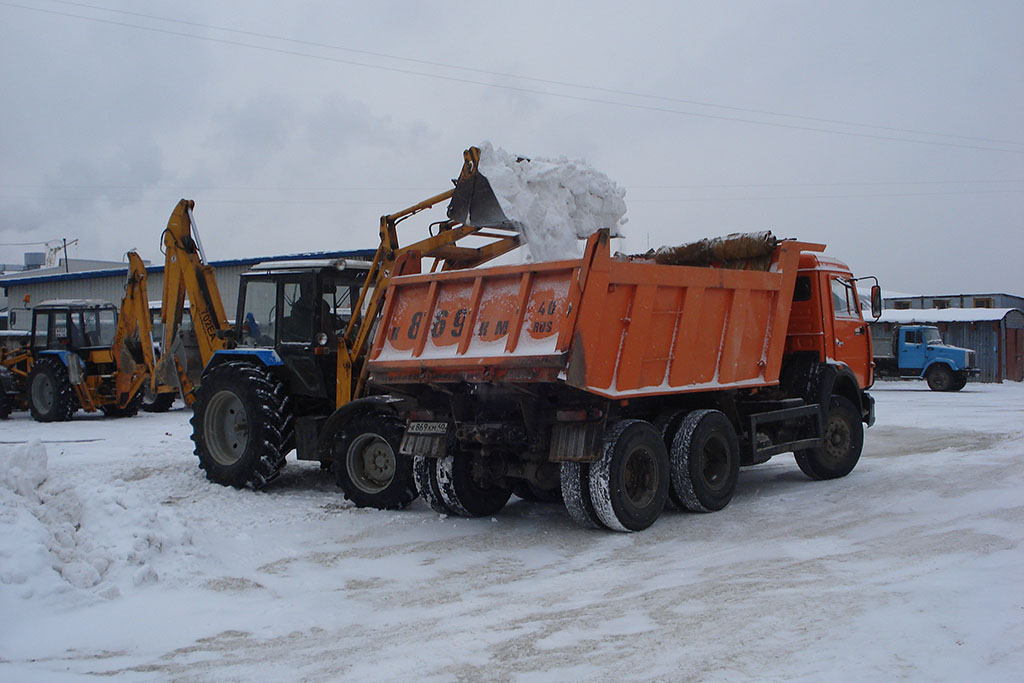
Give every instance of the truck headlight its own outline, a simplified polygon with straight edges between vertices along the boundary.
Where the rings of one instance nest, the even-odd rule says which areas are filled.
[[[318,332],[314,338],[314,343],[318,346],[326,346],[328,342],[328,335],[324,332]]]

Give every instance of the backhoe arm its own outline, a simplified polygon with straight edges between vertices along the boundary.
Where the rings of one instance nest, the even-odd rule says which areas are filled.
[[[129,269],[115,333],[111,348],[111,353],[117,368],[115,383],[118,407],[125,408],[142,387],[143,383],[149,381],[152,388],[156,388],[152,330],[148,303],[147,274],[142,260],[136,252],[129,251]]]

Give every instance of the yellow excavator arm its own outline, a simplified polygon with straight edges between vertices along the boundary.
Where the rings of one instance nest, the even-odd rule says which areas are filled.
[[[115,386],[118,407],[125,408],[142,388],[144,383],[148,381],[152,389],[156,390],[155,362],[151,322],[148,303],[147,284],[147,273],[142,260],[136,252],[130,250],[128,254],[129,268],[125,288],[111,349],[111,354],[116,365]]]
[[[206,365],[215,352],[231,347],[230,330],[213,268],[206,263],[193,216],[194,200],[181,199],[172,213],[162,237],[165,262],[161,315],[164,326],[162,345],[164,352],[158,364],[157,374],[164,381],[177,374],[186,403],[191,404],[193,400],[194,383],[190,381],[180,353],[179,332],[184,314],[186,294],[197,339],[202,366]]]

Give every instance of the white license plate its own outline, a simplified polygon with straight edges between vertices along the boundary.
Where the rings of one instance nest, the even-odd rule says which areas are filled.
[[[413,434],[446,434],[448,430],[448,423],[444,422],[411,422],[408,427],[407,432]]]

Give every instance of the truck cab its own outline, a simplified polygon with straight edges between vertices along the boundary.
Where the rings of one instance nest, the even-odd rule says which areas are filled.
[[[885,376],[908,378],[921,378],[927,381],[930,389],[937,391],[958,391],[966,385],[968,377],[980,373],[976,363],[976,356],[973,350],[945,344],[937,327],[928,325],[901,325],[894,328],[888,355],[876,357],[875,361],[880,373]]]

